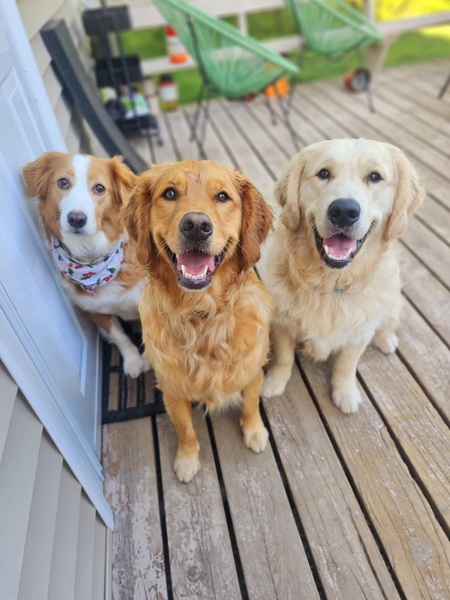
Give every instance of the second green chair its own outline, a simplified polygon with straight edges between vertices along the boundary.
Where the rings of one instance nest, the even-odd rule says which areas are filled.
[[[332,59],[337,59],[354,50],[360,52],[363,47],[380,41],[383,35],[374,23],[364,15],[344,0],[285,0],[292,14],[297,30],[303,41],[303,49],[307,49]],[[370,108],[373,112],[373,105],[370,93],[370,73],[366,89]],[[362,55],[359,62],[362,63]]]

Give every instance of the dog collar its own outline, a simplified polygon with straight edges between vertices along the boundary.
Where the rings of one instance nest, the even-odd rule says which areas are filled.
[[[51,236],[51,245],[53,261],[63,276],[70,281],[79,285],[82,289],[95,296],[95,288],[103,285],[114,279],[119,272],[123,261],[123,242],[119,241],[108,254],[97,259],[89,263],[80,262],[73,258],[64,244],[58,240],[53,236]]]
[[[336,289],[333,291],[337,294],[345,294],[346,292],[346,290],[342,289]]]

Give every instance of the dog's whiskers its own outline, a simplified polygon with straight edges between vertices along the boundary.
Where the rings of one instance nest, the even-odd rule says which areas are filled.
[[[164,242],[163,246],[158,251],[157,255],[158,257],[162,254],[163,250],[169,250],[170,252],[170,248],[166,242]]]

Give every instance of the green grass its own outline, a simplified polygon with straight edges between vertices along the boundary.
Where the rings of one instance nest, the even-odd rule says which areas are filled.
[[[423,61],[450,57],[450,26],[442,26],[403,35],[391,46],[385,63],[386,67],[418,63]],[[262,40],[295,33],[292,20],[287,10],[283,10],[253,14],[248,17],[249,34],[258,39]],[[142,59],[154,58],[166,54],[164,28],[148,30],[136,30],[122,33],[125,52],[139,54]],[[340,76],[358,64],[358,59],[355,53],[351,53],[341,60],[333,62],[308,52],[303,63],[301,78],[303,82]],[[405,15],[402,9],[409,3],[404,0],[381,0],[377,5],[378,18],[395,15],[401,17],[434,12],[448,9],[448,0],[427,0],[425,5],[418,0],[410,5],[410,12]],[[191,103],[196,101],[201,82],[201,78],[197,69],[186,69],[173,74],[179,88],[180,102]],[[294,52],[290,57],[295,61],[296,57]],[[362,0],[355,0],[354,4],[358,4]]]

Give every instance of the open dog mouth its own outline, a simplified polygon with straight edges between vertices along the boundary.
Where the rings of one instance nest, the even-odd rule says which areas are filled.
[[[358,240],[353,239],[342,233],[339,233],[327,238],[321,238],[316,228],[314,228],[316,242],[316,246],[321,256],[323,262],[328,266],[332,268],[343,268],[349,265],[355,257],[361,248],[367,237],[367,234]]]
[[[226,247],[219,255],[210,255],[198,250],[192,250],[179,254],[174,253],[167,246],[167,253],[171,263],[174,268],[177,275],[179,285],[190,290],[199,290],[208,287],[211,283],[212,277],[222,262],[226,252]]]

